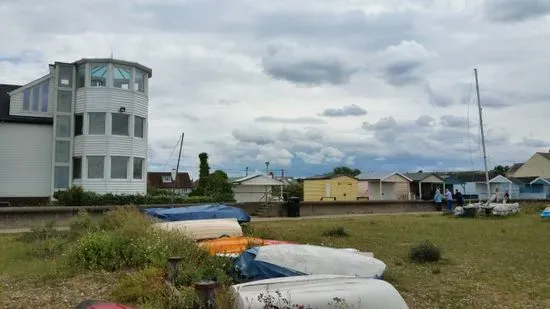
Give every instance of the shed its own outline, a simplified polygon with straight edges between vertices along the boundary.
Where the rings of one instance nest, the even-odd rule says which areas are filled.
[[[458,190],[458,191],[464,195],[466,191],[466,182],[454,176],[450,175],[443,175],[439,176],[445,181],[445,189],[449,189],[453,193]]]
[[[412,195],[419,199],[426,200],[431,200],[435,194],[437,188],[441,190],[445,185],[445,181],[439,176],[433,173],[417,172],[419,173],[407,173],[404,175],[411,179],[410,188]]]
[[[377,172],[375,173],[363,173],[357,176],[358,182],[358,199],[381,200],[410,200],[410,183],[412,180],[406,176],[398,172],[393,172],[389,173],[385,172]]]
[[[358,194],[358,181],[355,177],[344,175],[321,175],[307,178],[303,181],[304,201],[346,201],[357,200]]]
[[[250,176],[233,179],[231,181],[235,199],[237,203],[248,202],[266,202],[275,199],[279,199],[282,197],[272,195],[272,190],[274,186],[283,187],[283,182],[264,175],[253,175]],[[280,190],[281,193],[284,190]]]

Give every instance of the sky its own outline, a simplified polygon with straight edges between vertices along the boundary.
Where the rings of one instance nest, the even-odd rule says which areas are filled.
[[[47,73],[49,64],[57,61],[72,62],[82,58],[114,58],[138,62],[152,69],[153,75],[149,83],[149,170],[161,171],[174,169],[177,159],[177,144],[182,131],[185,135],[180,169],[198,176],[198,153],[207,152],[212,169],[223,169],[231,176],[237,176],[265,171],[265,161],[274,173],[300,177],[329,172],[334,166],[345,165],[364,171],[441,171],[483,169],[478,112],[473,69],[477,67],[489,166],[525,161],[536,151],[549,151],[547,120],[550,116],[550,69],[550,0],[261,0],[134,0],[118,1],[96,0],[1,0],[0,5],[0,83],[24,84]]]

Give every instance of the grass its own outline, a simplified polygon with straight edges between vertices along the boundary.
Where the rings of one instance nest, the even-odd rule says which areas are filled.
[[[350,247],[374,253],[376,258],[383,260],[388,266],[387,278],[401,293],[411,308],[550,308],[550,281],[549,268],[550,245],[546,245],[550,229],[550,224],[541,221],[537,215],[521,215],[504,219],[496,218],[462,219],[438,215],[423,215],[356,217],[352,218],[262,222],[252,223],[252,228],[266,237],[319,245],[339,247]],[[427,240],[440,248],[442,256],[440,262],[423,264],[409,262],[410,247]],[[325,237],[326,231],[337,230],[343,226],[351,237]]]
[[[503,219],[480,218],[476,219],[462,219],[438,215],[399,215],[287,221],[257,222],[246,228],[247,233],[267,238],[338,247],[354,248],[371,252],[389,266],[386,277],[401,293],[411,308],[550,308],[550,277],[548,273],[550,246],[544,244],[550,231],[550,224],[541,221],[537,214],[521,215]],[[219,279],[225,287],[230,284],[224,274],[228,265],[225,260],[204,256],[187,240],[168,235],[158,235],[147,232],[147,223],[130,212],[123,212],[93,225],[84,215],[71,225],[73,231],[65,234],[51,233],[46,229],[37,229],[36,234],[23,237],[18,235],[0,236],[0,308],[69,308],[86,298],[116,300],[144,308],[187,308],[195,296],[190,284],[199,278]],[[163,284],[165,257],[174,254],[185,256],[186,261],[179,276],[177,295]],[[412,247],[427,240],[441,250],[441,261],[429,263],[414,263],[409,260],[409,253]],[[131,243],[139,243],[146,246],[131,247]],[[226,297],[220,304],[230,304]],[[91,250],[96,253],[89,256],[84,255]],[[127,242],[135,236],[138,242]],[[96,260],[95,256],[103,256],[103,260]]]

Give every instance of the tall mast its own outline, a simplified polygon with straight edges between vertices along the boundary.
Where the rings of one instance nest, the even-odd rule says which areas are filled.
[[[181,138],[180,144],[178,157],[176,169],[176,178],[178,173],[179,172],[179,168],[181,156],[183,141],[184,137],[184,133],[182,133]]]
[[[475,79],[476,87],[477,99],[479,116],[480,126],[481,139],[483,154],[483,158],[485,173],[486,182],[488,198],[489,200],[491,194],[490,190],[489,175],[487,164],[487,158],[485,141],[484,130],[482,115],[482,108],[480,100],[480,96],[478,79],[478,75],[477,68],[474,68]]]

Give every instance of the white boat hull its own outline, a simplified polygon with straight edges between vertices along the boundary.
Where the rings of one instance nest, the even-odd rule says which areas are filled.
[[[243,236],[243,231],[236,218],[231,218],[229,219],[214,219],[194,220],[163,222],[153,224],[153,227],[167,231],[175,231],[183,233],[187,236],[197,241],[202,240],[219,238],[224,236],[233,237],[239,237]]]
[[[351,308],[364,309],[368,308],[387,309],[408,309],[407,304],[397,290],[390,283],[380,280],[346,276],[328,275],[309,275],[261,280],[232,286],[235,297],[235,309],[288,308]]]

